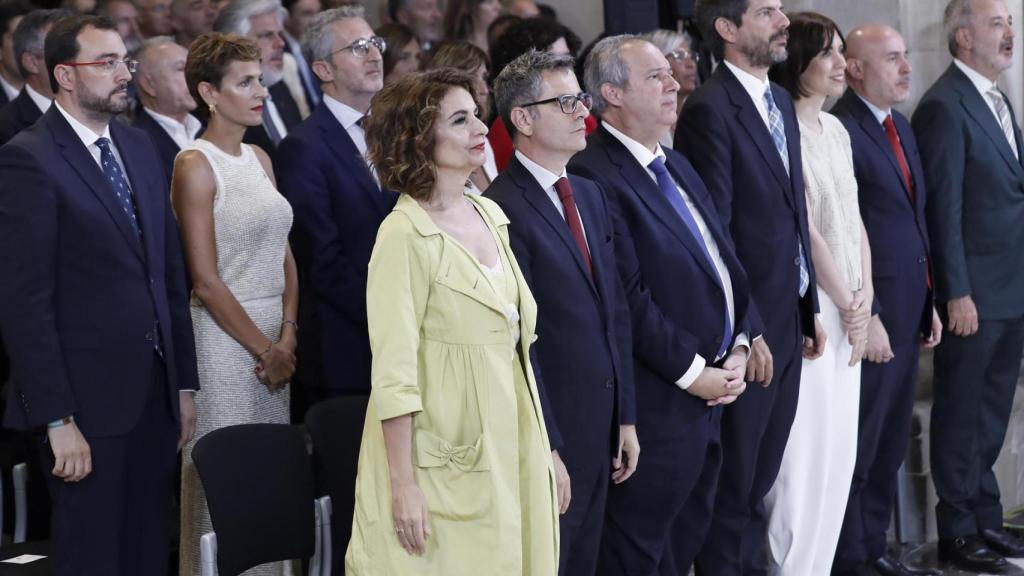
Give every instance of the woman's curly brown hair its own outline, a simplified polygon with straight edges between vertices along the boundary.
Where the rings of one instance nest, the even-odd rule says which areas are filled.
[[[441,68],[408,76],[388,85],[373,98],[369,114],[364,121],[368,156],[379,177],[382,187],[406,194],[417,200],[429,200],[436,180],[436,169],[433,155],[440,101],[453,89],[461,88],[473,95],[472,77],[461,71],[449,68]]]
[[[225,34],[211,31],[200,36],[189,46],[185,69],[186,82],[190,93],[197,104],[197,113],[205,118],[208,113],[205,101],[199,96],[198,85],[202,82],[207,82],[219,88],[222,80],[232,62],[261,62],[261,51],[255,42],[247,38],[234,34]]]

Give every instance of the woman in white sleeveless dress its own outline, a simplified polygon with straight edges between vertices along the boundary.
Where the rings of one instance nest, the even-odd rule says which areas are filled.
[[[770,77],[793,94],[800,129],[802,164],[805,186],[806,204],[812,239],[811,256],[815,267],[821,322],[827,337],[820,358],[805,352],[801,373],[798,405],[776,482],[764,501],[768,510],[769,574],[785,576],[816,576],[829,574],[840,535],[857,455],[861,360],[864,354],[873,295],[870,248],[860,216],[849,134],[838,119],[822,110],[827,98],[841,95],[845,88],[844,40],[835,23],[820,14],[805,12],[790,15],[788,60],[772,67]]]
[[[289,423],[289,390],[287,386],[295,367],[297,296],[296,269],[287,241],[292,222],[292,208],[277,191],[270,162],[264,150],[241,143],[246,127],[260,124],[265,89],[260,83],[260,52],[254,43],[241,37],[210,33],[195,40],[190,49],[186,66],[186,78],[193,96],[209,113],[208,127],[202,137],[176,157],[172,186],[172,200],[182,233],[187,262],[193,284],[192,310],[201,389],[196,394],[197,423],[194,439],[183,449],[180,574],[200,574],[199,538],[212,528],[202,488],[191,457],[193,444],[206,433],[222,427],[246,423]],[[245,574],[282,574],[283,564],[258,567]]]

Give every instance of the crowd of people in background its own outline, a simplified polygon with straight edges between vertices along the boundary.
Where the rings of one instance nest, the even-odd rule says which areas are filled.
[[[176,540],[179,574],[200,574],[199,538],[213,528],[191,450],[210,431],[245,423],[301,424],[306,408],[331,398],[368,394],[352,517],[343,570],[350,575],[664,575],[937,575],[905,564],[886,546],[899,468],[907,450],[921,348],[936,348],[931,440],[940,562],[959,569],[991,572],[1024,555],[1024,540],[1003,529],[999,488],[992,470],[1005,436],[1024,345],[1024,140],[998,78],[1013,63],[1014,26],[1005,0],[949,0],[941,17],[953,61],[907,118],[895,109],[909,98],[912,72],[904,37],[886,22],[843,30],[825,14],[785,11],[779,0],[697,0],[691,27],[600,37],[585,47],[550,7],[530,0],[388,0],[375,31],[359,3],[312,0],[67,0],[57,8],[0,0],[0,317],[7,394],[4,427],[15,430],[49,489],[56,575],[164,575]],[[171,495],[177,485],[180,534],[168,534]],[[290,569],[278,562],[245,573],[281,575]]]

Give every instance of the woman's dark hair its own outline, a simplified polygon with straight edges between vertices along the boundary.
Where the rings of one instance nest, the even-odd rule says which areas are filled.
[[[796,100],[810,96],[801,85],[800,78],[807,69],[813,59],[831,47],[836,37],[845,46],[845,40],[836,23],[824,15],[814,12],[800,12],[789,15],[788,56],[785,61],[772,66],[769,71],[770,79],[784,87]]]
[[[81,47],[78,41],[78,37],[85,28],[90,27],[100,30],[117,31],[113,23],[109,18],[92,15],[76,15],[57,21],[46,35],[44,43],[44,57],[48,71],[52,91],[56,94],[60,89],[55,77],[55,69],[57,65],[73,61],[78,57]]]
[[[474,31],[476,15],[481,0],[447,0],[443,17],[443,31],[445,39],[465,40],[469,39]]]
[[[448,68],[440,68],[407,76],[385,86],[372,100],[370,111],[364,122],[368,156],[378,175],[382,187],[398,191],[418,200],[430,200],[436,179],[435,161],[433,155],[436,142],[436,125],[438,120],[440,103],[451,90],[463,89],[472,97],[473,86],[471,77],[464,72]]]
[[[396,22],[392,22],[379,27],[375,32],[379,36],[384,38],[388,48],[382,56],[383,60],[384,77],[388,77],[398,61],[401,54],[407,44],[414,40],[420,45],[420,40],[410,28],[402,24]]]
[[[261,51],[253,40],[234,34],[225,34],[218,32],[209,32],[198,37],[189,48],[185,69],[186,82],[190,93],[197,104],[196,114],[204,121],[208,114],[206,103],[199,94],[198,87],[200,83],[206,82],[218,88],[231,63],[236,62],[261,62]]]
[[[432,46],[424,58],[423,65],[423,70],[446,67],[454,68],[471,74],[482,65],[490,70],[490,61],[486,53],[475,45],[467,41],[448,39]]]
[[[560,38],[564,38],[568,46],[571,55],[575,57],[581,46],[581,42],[578,36],[567,27],[556,21],[541,17],[524,19],[510,26],[496,41],[491,51],[492,71],[492,78],[497,76],[508,63],[531,49],[545,51]]]

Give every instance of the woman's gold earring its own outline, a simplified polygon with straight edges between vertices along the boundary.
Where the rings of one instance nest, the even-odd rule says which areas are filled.
[[[215,115],[216,113],[216,108],[215,104],[211,103],[209,104],[208,105],[208,109],[211,116]]]

